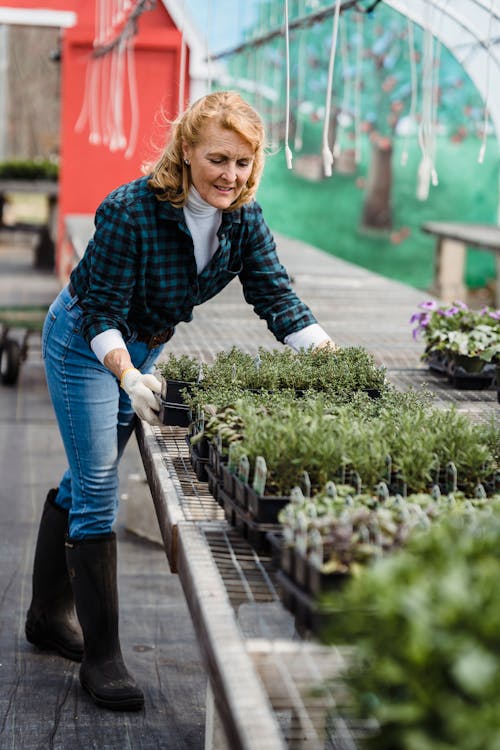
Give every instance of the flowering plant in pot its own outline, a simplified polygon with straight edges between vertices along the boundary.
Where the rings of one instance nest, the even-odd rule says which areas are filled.
[[[431,300],[420,303],[418,311],[411,316],[410,323],[415,324],[413,330],[413,338],[423,337],[425,348],[422,358],[427,362],[431,368],[442,372],[452,378],[459,376],[466,377],[468,373],[474,376],[480,375],[491,382],[494,376],[495,368],[500,362],[500,311],[485,306],[480,310],[471,310],[464,302],[456,302],[451,305],[441,305]]]

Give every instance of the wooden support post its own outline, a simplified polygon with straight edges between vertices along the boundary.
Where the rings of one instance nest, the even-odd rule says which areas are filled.
[[[466,291],[464,280],[466,249],[465,243],[457,240],[444,237],[440,237],[437,241],[435,264],[435,278],[433,292],[439,299],[450,303],[455,301],[464,299]]]

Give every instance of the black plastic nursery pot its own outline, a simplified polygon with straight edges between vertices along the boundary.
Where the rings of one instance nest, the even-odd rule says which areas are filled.
[[[161,395],[162,399],[169,402],[184,405],[184,398],[182,392],[184,390],[191,390],[193,386],[193,382],[168,379],[162,376],[161,375],[160,380],[162,386]]]
[[[296,627],[299,632],[310,632],[316,635],[320,635],[328,625],[334,610],[326,607],[298,586],[286,575],[282,571],[278,571],[277,576],[279,584],[279,591],[281,600],[284,606],[294,615]]]
[[[273,496],[259,495],[251,486],[247,485],[246,490],[247,506],[250,513],[255,520],[265,523],[278,523],[278,513],[290,502],[290,497],[278,496]]]
[[[182,391],[191,387],[191,383],[184,381],[169,380],[163,377],[161,379],[162,388],[160,402],[160,420],[166,425],[184,427],[188,427],[191,421],[191,413],[184,401]]]
[[[271,553],[271,548],[268,536],[269,532],[274,533],[278,533],[281,527],[277,524],[269,524],[259,523],[253,520],[248,512],[241,508],[227,492],[220,485],[219,490],[219,502],[224,508],[225,517],[229,524],[235,528],[249,543],[258,553],[267,555]]]
[[[309,559],[297,550],[295,550],[294,555],[295,559],[294,564],[294,581],[302,588],[308,592],[313,596],[319,596],[328,591],[338,591],[345,585],[350,578],[350,573],[335,571],[330,573],[326,573],[316,566],[311,563]]]
[[[489,363],[476,356],[461,355],[439,350],[427,352],[425,359],[430,370],[446,377],[451,385],[458,390],[481,390],[491,387],[495,377],[495,364]]]
[[[489,387],[493,382],[495,375],[495,366],[477,357],[469,357],[462,355],[458,355],[450,357],[448,368],[448,376],[451,384],[457,389],[470,390],[481,390]]]
[[[191,421],[191,413],[187,406],[166,401],[160,399],[159,419],[165,425],[183,427],[187,428]]]
[[[221,479],[222,465],[227,462],[223,457],[221,453],[215,443],[211,442],[209,445],[208,460],[209,458],[209,466],[213,472],[217,479]]]

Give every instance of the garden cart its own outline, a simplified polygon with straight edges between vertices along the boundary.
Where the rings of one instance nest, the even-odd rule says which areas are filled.
[[[0,380],[3,385],[14,385],[17,381],[22,363],[27,357],[29,340],[32,335],[40,335],[45,317],[47,313],[47,306],[34,305],[30,306],[0,306]],[[12,335],[12,329],[20,332],[20,335]]]

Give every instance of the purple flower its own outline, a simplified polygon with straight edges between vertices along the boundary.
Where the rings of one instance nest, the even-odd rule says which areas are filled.
[[[434,311],[437,310],[438,306],[437,302],[436,302],[432,300],[428,300],[430,301],[426,301],[419,304],[419,307],[424,310]]]
[[[490,317],[495,320],[500,320],[500,310],[494,310],[496,311],[492,311],[488,312],[489,317]]]
[[[455,315],[461,311],[460,307],[454,306],[440,312],[445,317],[451,317]]]
[[[468,306],[464,302],[457,300],[455,300],[454,303],[455,306],[460,309],[464,311],[465,311],[469,310]]]

